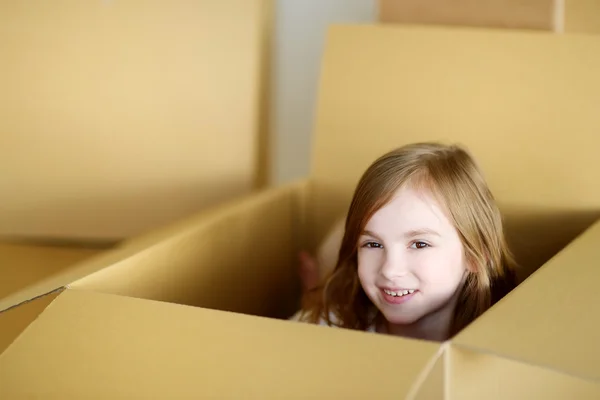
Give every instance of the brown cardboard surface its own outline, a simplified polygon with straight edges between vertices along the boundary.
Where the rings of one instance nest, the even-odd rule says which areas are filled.
[[[570,244],[500,302],[455,337],[454,343],[485,351],[571,374],[592,379],[600,380],[600,347],[597,342],[600,335],[600,321],[597,317],[600,301],[597,286],[600,276],[598,265],[600,258],[600,222],[598,222]]]
[[[593,211],[553,210],[540,211],[533,208],[516,207],[503,210],[505,218],[505,227],[509,243],[519,263],[518,277],[522,280],[528,276],[566,246],[576,237],[588,228],[595,222],[600,219],[600,209]]]
[[[573,399],[590,400],[600,398],[600,382],[593,380],[587,380],[552,370],[488,354],[484,354],[470,351],[459,346],[451,345],[446,355],[449,359],[449,382],[447,390],[448,395],[447,400],[503,400],[507,399],[516,400],[550,399],[555,400]]]
[[[564,0],[564,28],[566,32],[582,32],[598,34],[600,33],[600,2],[597,0]]]
[[[0,192],[2,196],[0,211],[0,235],[119,239],[139,234],[223,201],[248,193],[253,189],[257,173],[258,140],[266,122],[261,79],[262,67],[269,61],[261,57],[269,39],[265,33],[269,0],[186,0],[140,2],[133,0],[82,2],[57,0],[50,2],[0,1],[0,44],[5,62],[0,63],[0,132]]]
[[[451,0],[379,0],[379,20],[383,22],[402,23],[458,25],[508,28],[537,29],[551,31],[555,29],[555,19],[554,12],[556,5],[556,0]],[[572,0],[566,0],[568,4]]]
[[[417,391],[411,396],[407,397],[408,400],[446,400],[446,374],[446,345],[443,345],[438,356],[423,376],[421,381],[418,381],[413,388]]]
[[[438,348],[436,344],[286,321],[275,320],[96,293],[67,290],[0,356],[0,398],[22,399],[52,394],[61,398],[113,399],[148,398],[250,398],[273,399],[308,397],[325,398],[404,398],[423,367],[436,355]]]
[[[263,270],[264,274],[256,274],[251,268],[246,268],[241,272],[264,284],[278,282],[275,286],[256,286],[257,295],[250,300],[225,298],[225,303],[219,303],[223,309],[233,308],[237,311],[275,316],[289,316],[297,305],[294,300],[298,297],[294,291],[296,276],[296,270],[280,268],[291,264],[291,258],[295,257],[303,230],[303,211],[306,194],[307,182],[302,181],[227,203],[219,207],[201,212],[189,218],[135,238],[80,263],[70,263],[68,268],[57,269],[55,273],[36,278],[27,286],[0,299],[0,311],[73,283],[108,267],[115,275],[108,273],[90,281],[89,289],[96,289],[128,295],[195,305],[205,302],[210,306],[223,299],[223,292],[212,290],[206,292],[190,290],[190,286],[202,285],[214,288],[201,280],[195,280],[200,276],[223,282],[224,276],[220,272],[243,260]],[[248,209],[262,210],[263,216],[276,225],[286,221],[290,224],[275,236],[272,229],[262,237],[253,235],[250,226],[268,228],[266,221],[245,215]],[[163,273],[162,280],[158,282],[156,275],[136,275],[136,270],[146,268],[141,261],[151,259],[165,250],[175,261],[158,258],[155,263],[149,262],[148,269],[154,273]],[[214,253],[200,251],[206,248],[189,240],[195,234],[211,243],[220,243],[222,251]],[[251,256],[229,250],[237,234],[237,243],[250,237],[254,240],[247,245]],[[125,269],[131,274],[141,278],[127,280],[124,286],[115,279],[122,277],[121,268]],[[202,264],[196,257],[200,254],[209,255],[208,265],[215,265],[207,270],[198,267]],[[168,265],[179,265],[188,259],[188,276]],[[269,243],[280,243],[276,253],[268,244],[271,237],[278,239]],[[278,295],[279,302],[267,301],[265,295]],[[231,231],[234,221],[244,229]],[[197,275],[186,281],[184,277]],[[177,248],[180,243],[189,244]],[[235,275],[229,275],[229,279],[234,279]],[[99,282],[95,287],[91,282]],[[276,200],[283,199],[283,204]]]
[[[298,306],[299,289],[295,264],[303,227],[301,219],[303,202],[307,188],[303,181],[258,194],[247,201],[236,202],[211,215],[204,215],[202,220],[187,220],[181,225],[166,228],[145,238],[140,238],[130,243],[143,250],[119,262],[114,266],[84,277],[70,287],[176,303],[275,317],[288,317],[293,314]],[[243,293],[243,296],[232,296],[231,293]]]
[[[395,25],[377,26],[335,26],[329,31],[323,63],[313,152],[311,206],[317,241],[338,215],[346,211],[354,186],[367,166],[386,151],[398,146],[417,141],[437,140],[465,144],[478,160],[495,195],[506,214],[517,214],[532,210],[553,215],[597,211],[600,205],[599,171],[596,159],[600,141],[597,111],[600,107],[600,41],[593,35],[556,35],[544,32]]]
[[[39,314],[43,312],[48,305],[58,296],[59,292],[56,292],[34,299],[18,307],[0,312],[0,355],[8,347]]]
[[[102,250],[96,249],[50,246],[28,244],[0,243],[0,299],[6,298],[24,288],[57,274],[76,263],[88,259]]]

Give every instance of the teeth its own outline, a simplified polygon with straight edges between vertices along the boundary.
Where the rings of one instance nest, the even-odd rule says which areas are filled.
[[[384,292],[389,295],[392,296],[398,297],[400,296],[404,296],[408,294],[411,294],[415,291],[413,289],[409,290],[405,290],[399,291],[397,292],[385,289],[384,288]]]

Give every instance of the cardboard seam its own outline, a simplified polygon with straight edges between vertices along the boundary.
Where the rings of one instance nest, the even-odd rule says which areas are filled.
[[[29,299],[23,301],[8,307],[2,310],[0,310],[0,314],[18,307],[45,296],[58,292],[65,290],[68,286],[66,285],[51,290],[51,291],[47,292]]]
[[[40,317],[47,310],[53,305],[60,295],[60,293],[34,318],[0,354],[0,364],[1,364],[3,357],[11,348],[16,342],[22,338],[22,337]],[[65,288],[61,287],[45,294],[36,297],[9,308],[1,312],[0,313],[19,306],[20,304],[24,304],[35,300],[45,296],[50,295],[56,292],[63,292]]]
[[[433,369],[436,363],[444,354],[447,350],[448,346],[448,342],[444,342],[438,349],[437,351],[430,359],[423,368],[415,380],[406,396],[406,400],[414,400],[418,394],[425,381]]]
[[[582,380],[595,383],[600,385],[600,378],[593,377],[585,375],[579,375],[573,372],[565,370],[548,365],[533,362],[521,359],[513,356],[500,354],[493,351],[484,349],[476,346],[467,345],[460,343],[452,343],[451,345],[462,349],[490,356],[498,357],[507,360],[527,365],[531,367],[539,368],[571,377]]]

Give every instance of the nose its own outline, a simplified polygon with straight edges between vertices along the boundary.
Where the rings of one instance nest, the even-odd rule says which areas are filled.
[[[400,252],[385,250],[380,271],[382,276],[389,280],[394,280],[394,278],[402,277],[408,274],[408,265],[406,258]]]

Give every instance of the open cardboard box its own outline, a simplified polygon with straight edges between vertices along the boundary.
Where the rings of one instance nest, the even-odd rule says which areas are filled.
[[[251,192],[261,166],[255,165],[262,151],[265,65],[271,5],[265,0],[219,0],[152,2],[141,7],[139,1],[79,2],[75,8],[72,0],[29,3],[17,1],[0,2],[0,46],[7,61],[0,66],[0,221],[0,300],[49,277],[87,257],[118,244],[121,240],[217,203]]]
[[[597,345],[600,323],[593,310],[600,302],[597,290],[600,256],[600,203],[599,172],[600,38],[594,36],[414,26],[336,26],[329,33],[322,71],[312,173],[308,180],[269,190],[209,211],[135,239],[0,302],[0,309],[17,306],[0,314],[0,331],[11,318],[31,323],[0,356],[0,398],[324,398],[465,399],[600,398],[600,349]],[[522,284],[448,343],[436,343],[285,321],[299,305],[295,260],[298,249],[313,249],[336,218],[344,215],[358,177],[377,156],[396,146],[425,139],[458,142],[468,146],[481,165],[505,215],[509,239],[522,266]]]

